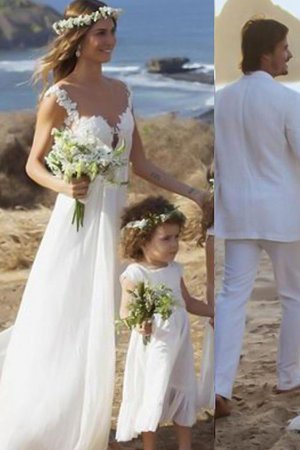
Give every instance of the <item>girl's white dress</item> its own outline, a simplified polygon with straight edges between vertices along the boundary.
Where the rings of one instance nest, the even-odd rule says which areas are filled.
[[[135,283],[142,281],[148,281],[151,285],[164,284],[172,289],[177,305],[169,319],[164,322],[159,314],[155,316],[151,341],[148,345],[144,346],[142,336],[136,330],[132,331],[126,362],[123,392],[123,398],[118,421],[116,437],[118,441],[128,441],[138,436],[141,432],[156,431],[159,423],[173,421],[180,425],[190,427],[196,422],[197,410],[197,383],[194,365],[193,347],[191,341],[189,320],[180,286],[182,275],[181,265],[176,262],[172,262],[167,267],[151,269],[137,263],[130,264],[121,277],[126,278]]]
[[[0,362],[3,366],[0,387],[0,450],[106,450],[110,426],[115,366],[114,315],[119,273],[116,257],[120,215],[126,196],[127,166],[119,170],[118,180],[122,185],[105,185],[100,176],[91,184],[85,210],[84,226],[78,233],[71,223],[74,206],[74,200],[62,194],[58,195],[52,215],[33,265],[15,324],[11,329],[0,334]],[[46,94],[56,96],[58,104],[65,108],[68,114],[66,122],[77,134],[94,133],[107,145],[112,146],[114,135],[118,136],[120,142],[124,139],[126,146],[125,157],[129,159],[134,124],[129,93],[127,108],[119,118],[118,124],[113,128],[101,116],[80,117],[75,103],[70,100],[66,91],[55,84]]]

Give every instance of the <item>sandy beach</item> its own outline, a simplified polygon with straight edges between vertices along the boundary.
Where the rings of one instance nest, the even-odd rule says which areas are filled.
[[[0,209],[0,331],[12,325],[16,316],[30,268],[51,212],[49,207],[52,197],[27,188],[28,199],[37,207],[33,209],[26,209],[21,205],[16,205],[17,195],[14,191],[14,207],[9,209]],[[199,187],[205,185],[205,168],[211,162],[213,145],[213,131],[211,126],[192,119],[179,119],[173,115],[144,120],[140,119],[139,124],[147,155],[166,169],[182,180]],[[196,205],[189,201],[156,188],[132,175],[129,191],[129,203],[151,193],[163,194],[179,205],[189,218],[189,223],[185,234],[177,260],[185,264],[186,281],[191,293],[203,299],[205,290],[205,261],[204,250],[196,246],[199,230],[200,214]],[[194,450],[212,450],[214,443],[212,417],[207,411],[199,416],[199,420],[193,431]],[[129,334],[125,330],[119,338],[117,354],[117,367],[115,397],[113,409],[112,432],[113,437],[121,398],[123,370]],[[195,351],[195,357],[198,374],[201,366],[201,350],[203,331],[203,319],[191,317],[192,335]],[[172,427],[167,425],[159,430],[159,450],[176,450],[175,436]],[[0,173],[0,180],[6,188],[9,176]],[[141,440],[134,443],[136,449],[142,449]],[[15,135],[11,127],[7,134]],[[17,189],[22,189],[21,181]],[[37,204],[42,200],[42,204]]]
[[[254,289],[248,307],[246,331],[238,376],[236,382],[233,395],[233,411],[231,417],[217,420],[215,450],[300,450],[300,434],[286,432],[285,428],[289,420],[300,412],[300,392],[276,395],[271,391],[276,385],[276,355],[281,315],[281,308],[273,278],[271,263],[266,254],[263,254]],[[216,246],[216,293],[220,289],[224,254],[223,242],[219,241]]]

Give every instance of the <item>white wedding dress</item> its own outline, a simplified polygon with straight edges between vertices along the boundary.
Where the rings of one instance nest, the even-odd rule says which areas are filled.
[[[291,420],[290,422],[287,429],[290,431],[296,431],[300,432],[300,415]]]
[[[214,330],[212,326],[209,322],[207,319],[204,332],[203,346],[200,375],[198,379],[198,405],[199,409],[214,409],[215,407],[214,377]]]
[[[85,208],[84,227],[78,232],[71,222],[75,201],[65,195],[59,194],[49,223],[34,262],[15,324],[12,328],[0,334],[0,363],[3,367],[0,385],[0,450],[106,450],[109,435],[114,382],[115,360],[114,310],[118,292],[119,269],[116,257],[120,216],[126,197],[127,166],[119,170],[118,177],[121,185],[104,185],[100,176],[91,184]],[[131,96],[128,91],[128,105],[115,127],[111,127],[103,117],[95,116],[88,118],[79,116],[76,104],[70,100],[66,91],[54,85],[45,95],[55,95],[59,104],[65,108],[68,114],[66,125],[72,126],[76,133],[83,134],[88,130],[98,136],[106,144],[112,147],[116,134],[120,142],[124,139],[126,146],[125,157],[129,160],[134,123],[131,108]]]

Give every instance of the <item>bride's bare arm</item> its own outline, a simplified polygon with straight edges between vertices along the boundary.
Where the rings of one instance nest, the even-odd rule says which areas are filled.
[[[77,180],[71,183],[67,183],[62,180],[55,177],[46,169],[44,159],[50,150],[53,143],[53,138],[50,131],[54,128],[60,128],[64,122],[66,113],[64,109],[58,105],[54,96],[50,96],[43,99],[38,110],[35,132],[33,143],[26,165],[26,172],[30,178],[40,185],[53,191],[63,193],[74,198],[85,198],[87,191],[89,182],[86,178]]]
[[[205,190],[199,190],[177,180],[171,175],[165,172],[148,160],[145,155],[140,135],[136,125],[135,127],[133,137],[133,141],[131,153],[131,159],[133,170],[135,174],[160,187],[188,198],[196,202],[201,208],[209,196]]]

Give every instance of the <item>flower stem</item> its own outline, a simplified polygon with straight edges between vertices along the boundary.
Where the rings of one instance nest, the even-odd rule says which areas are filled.
[[[72,225],[76,222],[76,229],[78,233],[80,227],[83,227],[84,219],[85,205],[80,202],[80,201],[76,199],[74,211],[72,219]]]

